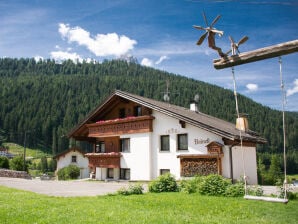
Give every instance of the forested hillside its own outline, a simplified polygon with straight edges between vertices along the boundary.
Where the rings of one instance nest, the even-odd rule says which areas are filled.
[[[170,102],[181,106],[188,107],[195,94],[200,94],[200,111],[235,123],[235,105],[233,92],[207,83],[157,70],[134,63],[118,60],[89,63],[84,62],[75,64],[71,61],[66,61],[61,64],[57,64],[52,60],[36,61],[32,59],[18,59],[2,58],[0,64],[0,142],[9,141],[23,144],[26,132],[26,144],[32,147],[40,147],[56,153],[68,148],[68,139],[64,136],[72,128],[104,99],[116,89],[130,92],[158,100],[162,100],[163,93],[166,89],[166,80],[170,82],[169,91],[173,93]],[[268,144],[258,147],[259,152],[278,153],[282,152],[282,113],[263,106],[245,97],[240,95],[239,100],[240,111],[249,114],[249,125],[251,129],[259,133],[268,140]],[[288,112],[286,116],[287,148],[289,155],[294,154],[298,147],[298,113]]]

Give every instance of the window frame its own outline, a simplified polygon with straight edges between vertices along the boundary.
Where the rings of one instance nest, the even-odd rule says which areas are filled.
[[[125,153],[130,153],[131,149],[130,148],[130,138],[124,138],[120,139],[120,152]],[[126,149],[125,150],[124,145],[127,140],[128,142],[128,149]]]
[[[135,117],[142,116],[142,107],[140,106],[135,106],[134,109],[134,115]]]
[[[160,173],[159,171],[160,175],[163,175],[167,173],[170,173],[170,169],[159,169]]]
[[[71,158],[71,163],[77,163],[77,155],[72,155]]]
[[[130,168],[120,168],[120,179],[123,180],[130,180],[131,177],[130,174],[131,171]],[[128,175],[128,179],[127,177]]]
[[[114,178],[114,174],[116,173],[114,172],[114,168],[107,168],[107,177],[108,179],[113,179]],[[112,175],[110,175],[112,173]],[[110,173],[110,172],[112,172]]]
[[[168,135],[161,135],[160,138],[160,151],[163,152],[170,152],[170,136]],[[164,148],[163,145],[164,147],[163,141],[164,137],[165,139],[167,136],[168,140],[168,149]]]
[[[188,134],[186,133],[182,133],[184,134],[177,134],[177,151],[188,151]],[[180,137],[184,137],[182,136],[186,136],[186,147],[187,148],[181,147],[182,142],[181,144],[181,140]]]

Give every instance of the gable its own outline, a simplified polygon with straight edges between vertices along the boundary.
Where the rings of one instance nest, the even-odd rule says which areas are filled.
[[[198,112],[192,111],[186,108],[147,98],[117,90],[98,107],[86,117],[86,119],[73,129],[68,135],[68,137],[72,137],[78,140],[85,140],[88,136],[88,129],[86,125],[106,120],[110,120],[119,118],[121,108],[127,112],[126,116],[129,116],[133,115],[134,107],[141,106],[142,108],[143,115],[151,115],[153,109],[154,110],[160,112],[168,116],[178,119],[182,124],[187,123],[232,141],[240,139],[239,130],[235,128],[235,124]],[[244,141],[249,141],[257,143],[264,143],[267,141],[254,132],[249,130],[246,132],[241,132]]]

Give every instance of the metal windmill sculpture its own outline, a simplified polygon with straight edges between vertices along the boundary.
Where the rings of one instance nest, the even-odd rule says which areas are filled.
[[[222,58],[224,55],[224,54],[221,49],[222,48],[217,47],[215,43],[215,36],[217,33],[220,37],[222,36],[224,32],[216,29],[216,28],[213,27],[218,20],[219,20],[221,16],[219,15],[218,15],[209,26],[205,13],[203,11],[203,17],[207,27],[206,28],[201,26],[193,25],[193,27],[199,30],[205,30],[205,33],[198,39],[197,44],[197,45],[201,45],[205,39],[208,34],[208,46],[213,49],[217,51]]]

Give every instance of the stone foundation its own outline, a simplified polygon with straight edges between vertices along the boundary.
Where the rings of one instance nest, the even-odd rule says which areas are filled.
[[[32,179],[30,175],[27,172],[23,171],[17,171],[5,169],[0,169],[0,177],[4,177],[17,178]]]

